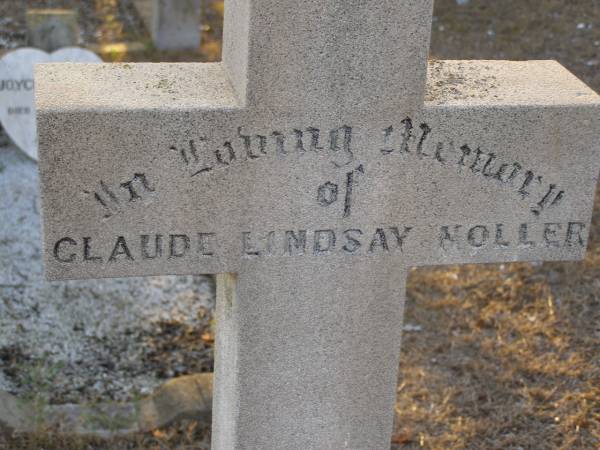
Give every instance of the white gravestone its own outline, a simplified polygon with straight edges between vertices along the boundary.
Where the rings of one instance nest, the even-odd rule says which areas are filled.
[[[37,159],[37,139],[34,98],[34,68],[35,64],[50,62],[102,62],[98,56],[89,50],[75,47],[68,47],[56,51],[50,54],[34,48],[23,48],[12,51],[4,55],[0,60],[0,120],[5,131],[17,146],[33,159]]]
[[[555,62],[451,61],[427,64],[433,1],[285,0],[230,0],[226,2],[223,64],[148,64],[113,66],[47,66],[40,69],[38,90],[45,263],[49,279],[203,273],[217,273],[217,338],[213,425],[213,449],[389,449],[399,360],[406,275],[411,266],[460,263],[581,259],[585,253],[600,156],[600,97]],[[75,88],[86,95],[68,96]]]

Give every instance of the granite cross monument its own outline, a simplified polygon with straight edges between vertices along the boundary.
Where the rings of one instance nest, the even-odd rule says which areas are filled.
[[[579,260],[585,255],[600,155],[600,98],[556,62],[427,61],[433,0],[307,0],[227,0],[222,64],[46,65],[39,70],[37,91],[46,271],[50,279],[136,276],[201,273],[218,274],[216,367],[213,420],[213,449],[386,449],[390,445],[399,357],[407,269],[425,265],[537,260]]]

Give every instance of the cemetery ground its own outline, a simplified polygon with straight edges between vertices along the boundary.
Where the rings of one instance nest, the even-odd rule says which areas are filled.
[[[600,300],[600,202],[597,198],[587,258],[580,263],[508,264],[414,269],[408,281],[408,293],[398,395],[396,426],[392,446],[397,449],[594,449],[600,445]],[[600,4],[598,0],[508,0],[496,1],[474,0],[459,8],[454,0],[437,0],[433,29],[432,58],[557,59],[598,92],[600,88]],[[99,438],[64,436],[48,433],[0,437],[6,448],[45,449],[163,448],[209,448],[208,425],[193,421],[184,421],[150,433],[127,437]],[[159,324],[161,330],[142,343],[153,353],[146,367],[160,378],[210,369],[210,363],[198,368],[196,352],[211,348],[210,310],[195,328],[186,328],[175,322]],[[30,361],[6,349],[0,352],[3,372],[12,373],[32,399],[60,402],[53,387],[63,372],[44,371],[44,361]],[[100,0],[77,2],[98,12],[89,28],[111,22],[115,35],[106,34],[108,40],[146,39],[134,16],[130,21],[117,1]],[[217,58],[220,2],[214,1],[207,6],[214,23],[205,24],[205,34],[214,33],[205,40],[201,54],[191,55],[199,61]],[[189,53],[159,54],[149,49],[147,53],[117,56],[126,60],[189,59]],[[15,12],[24,1],[0,4],[0,11],[13,5]],[[84,34],[84,42],[95,43],[94,33]]]

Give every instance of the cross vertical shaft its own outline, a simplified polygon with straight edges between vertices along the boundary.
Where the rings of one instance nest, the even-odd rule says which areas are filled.
[[[274,112],[323,112],[330,115],[371,114],[377,111],[410,114],[421,108],[423,100],[432,13],[432,0],[306,0],[299,3],[295,0],[226,0],[223,60],[240,98],[252,109],[262,109]]]
[[[214,396],[213,447],[218,450],[233,449],[389,449],[399,357],[405,280],[405,270],[384,261],[357,261],[333,266],[289,264],[276,273],[256,267],[237,276],[225,275],[219,277],[216,365],[216,388]],[[349,273],[361,273],[364,277],[350,277]]]

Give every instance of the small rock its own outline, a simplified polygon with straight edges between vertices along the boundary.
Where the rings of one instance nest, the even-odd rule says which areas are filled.
[[[403,326],[403,330],[406,332],[419,332],[423,329],[421,325],[415,324],[411,324],[407,323]]]

